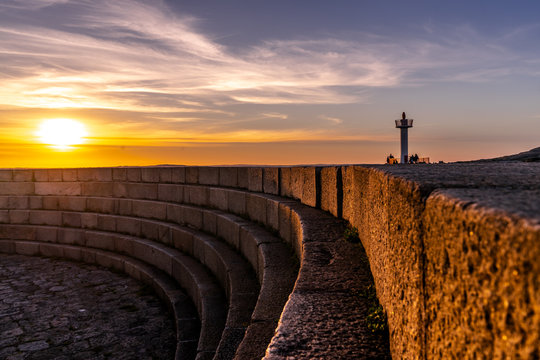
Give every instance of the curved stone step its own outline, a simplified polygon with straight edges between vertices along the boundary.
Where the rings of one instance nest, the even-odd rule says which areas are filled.
[[[38,242],[0,239],[0,252],[32,256],[50,256],[99,265],[115,271],[123,272],[134,278],[151,286],[160,298],[164,301],[174,317],[177,336],[176,359],[192,359],[196,356],[199,339],[200,325],[196,310],[189,298],[169,276],[143,262],[130,257],[102,250],[85,248],[78,246],[59,244],[45,244]]]

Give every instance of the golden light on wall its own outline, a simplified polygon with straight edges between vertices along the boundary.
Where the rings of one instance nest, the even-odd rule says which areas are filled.
[[[56,118],[54,119],[45,119],[39,126],[39,128],[36,133],[42,143],[49,145],[55,149],[64,150],[69,150],[72,146],[83,144],[88,133],[84,124],[76,120],[64,118]]]

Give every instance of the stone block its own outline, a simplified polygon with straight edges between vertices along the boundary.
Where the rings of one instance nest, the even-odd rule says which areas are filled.
[[[130,182],[140,182],[142,178],[141,172],[141,168],[135,167],[131,168],[127,168],[126,170],[127,174],[127,181]]]
[[[317,192],[318,188],[317,183],[317,173],[320,169],[313,167],[304,167],[302,179],[303,177],[302,191],[301,202],[309,206],[314,207],[320,206],[317,200]]]
[[[228,210],[233,213],[241,216],[246,214],[246,201],[247,193],[240,191],[228,190]]]
[[[97,227],[97,214],[87,213],[82,213],[81,216],[81,227],[87,229],[96,229]]]
[[[112,173],[113,181],[117,181],[124,182],[128,180],[127,175],[127,169],[123,167],[112,168]]]
[[[111,198],[97,198],[89,197],[87,199],[86,210],[90,212],[95,212],[105,214],[114,214],[116,207],[116,200]]]
[[[9,203],[9,198],[11,197],[5,196],[0,196],[0,209],[8,209],[10,208]]]
[[[204,186],[184,186],[184,194],[185,198],[184,199],[186,203],[201,206],[208,206],[208,198],[209,188]]]
[[[44,196],[42,199],[42,209],[47,210],[58,210],[59,208],[59,197],[57,196]]]
[[[9,210],[0,210],[0,224],[5,224],[10,223]]]
[[[130,216],[132,213],[132,205],[133,201],[129,199],[117,199],[116,202],[115,214],[126,216]]]
[[[279,187],[280,181],[279,177],[280,169],[277,167],[273,167],[269,168],[263,168],[263,189],[264,193],[270,194],[279,195]]]
[[[185,167],[174,167],[172,168],[171,169],[171,181],[174,183],[179,184],[183,184],[186,182],[185,171]]]
[[[145,221],[141,221],[141,236],[144,238],[152,240],[157,240],[159,237],[159,223],[153,222],[154,221],[143,220]]]
[[[33,196],[29,198],[29,208],[32,209],[43,209],[43,197],[39,196]]]
[[[62,181],[69,182],[76,182],[78,179],[78,174],[77,169],[62,169]]]
[[[0,227],[0,239],[19,240],[35,240],[35,227],[22,225],[6,225],[2,224]]]
[[[265,225],[267,219],[266,212],[266,199],[256,194],[246,194],[246,208],[248,217],[254,221]]]
[[[114,216],[106,215],[102,215],[98,214],[97,221],[97,226],[99,230],[106,231],[115,232],[116,230],[116,217]]]
[[[301,259],[303,252],[303,231],[302,226],[301,219],[297,212],[291,210],[291,244],[298,258]]]
[[[63,244],[74,245],[85,246],[85,236],[84,231],[77,229],[70,229],[65,228],[61,229],[58,229],[57,236],[57,242]]]
[[[33,177],[35,181],[41,182],[45,182],[49,181],[48,172],[48,170],[44,169],[35,169],[37,170],[33,170]]]
[[[64,247],[64,257],[67,259],[74,261],[81,261],[82,259],[81,250],[79,247],[65,246]]]
[[[81,228],[81,214],[76,212],[62,212],[62,226],[73,227]]]
[[[96,264],[106,268],[111,269],[118,271],[122,271],[123,273],[124,266],[124,262],[122,258],[109,253],[98,251],[96,251]]]
[[[219,169],[219,184],[220,186],[229,187],[237,187],[238,185],[238,168],[234,167],[222,167],[220,168]]]
[[[61,196],[63,197],[58,197],[58,209],[62,210],[71,211],[76,211],[81,212],[86,210],[86,198],[82,197],[65,197]]]
[[[15,195],[19,196],[28,195],[32,195],[34,192],[34,183],[28,182],[22,182],[14,183],[16,182],[9,183],[11,182],[4,182],[0,188],[0,195]]]
[[[85,168],[81,169],[77,169],[77,175],[79,181],[89,181],[108,182],[112,181],[112,168]]]
[[[228,191],[224,191],[223,189],[217,188],[210,188],[208,194],[208,206],[224,211],[228,211]]]
[[[33,256],[35,256],[39,254],[39,244],[37,243],[15,241],[17,242],[14,242],[15,253],[22,255]]]
[[[216,234],[217,230],[217,225],[216,214],[210,211],[203,211],[203,225],[202,230],[211,234]]]
[[[114,193],[113,188],[113,182],[83,182],[82,185],[82,195],[88,196],[107,197],[112,197]]]
[[[35,230],[35,238],[33,238],[37,241],[48,242],[54,243],[57,242],[58,237],[57,235],[59,228],[54,227],[42,226],[37,226],[33,227]]]
[[[80,255],[81,261],[90,264],[95,264],[96,262],[96,251],[95,249],[81,248],[80,251]],[[130,274],[129,275],[133,277],[135,277]]]
[[[41,243],[40,245],[39,243],[39,254],[45,257],[62,258],[64,257],[63,248],[61,245],[51,244],[45,244]]]
[[[81,184],[76,182],[35,182],[35,193],[38,195],[70,195],[74,196],[77,195],[81,195]]]
[[[239,249],[242,254],[248,261],[254,269],[259,269],[258,262],[258,246],[257,242],[252,233],[249,226],[245,226],[240,228],[239,234],[240,238],[239,245]]]
[[[118,236],[119,235],[103,233],[104,232],[85,231],[85,244],[87,247],[94,248],[111,251],[115,251],[115,241]]]
[[[341,167],[325,167],[321,169],[321,209],[329,212],[336,217],[341,217],[342,213],[342,207],[341,209],[343,193],[341,174]]]
[[[157,199],[158,191],[158,184],[142,183],[127,183],[127,189],[128,197],[134,199],[144,199],[153,200]]]
[[[11,241],[0,241],[0,253],[8,254],[12,254],[15,253],[15,244],[14,242],[10,240]]]
[[[9,210],[9,222],[12,224],[28,224],[29,222],[30,211],[26,210]]]
[[[269,227],[276,232],[279,231],[279,201],[271,199],[266,199],[266,219],[265,223],[267,227]]]
[[[119,198],[125,198],[129,196],[128,191],[128,183],[124,182],[114,182],[112,183],[113,187],[113,196]]]
[[[202,229],[203,222],[202,217],[202,212],[200,209],[189,207],[185,207],[183,211],[184,221],[184,223],[195,228],[196,229]]]
[[[228,244],[232,246],[236,249],[239,249],[240,235],[240,228],[243,223],[238,221],[234,216],[226,214],[221,214],[216,218],[216,222],[217,236],[225,240]]]
[[[248,171],[249,173],[249,168],[247,167],[239,167],[237,170],[237,179],[238,183],[237,184],[238,188],[244,189],[248,189],[249,176]]]
[[[192,232],[184,229],[178,228],[174,228],[171,230],[173,246],[177,249],[189,255],[193,255],[193,236]]]
[[[13,170],[13,181],[20,182],[31,182],[34,180],[33,177],[33,171],[31,170]]]
[[[304,179],[303,180],[304,174],[304,168],[300,167],[294,167],[290,169],[291,173],[290,178],[290,197],[300,200],[302,199]]]
[[[199,169],[200,168],[191,166],[192,167],[186,167],[185,170],[185,183],[188,184],[198,184],[198,171]]]
[[[117,235],[114,239],[114,248],[116,252],[124,254],[132,255],[133,253],[133,242],[134,244],[133,238],[126,236]]]
[[[280,169],[280,195],[286,197],[292,197],[293,195],[292,187],[291,182],[291,174],[292,172],[290,167],[283,167],[281,168]]]
[[[249,191],[258,192],[262,192],[263,190],[263,168],[259,168],[249,167],[248,170],[248,189]]]
[[[182,203],[184,199],[183,200],[184,194],[183,187],[175,184],[158,184],[158,199],[161,201],[173,202],[178,203]]]
[[[159,182],[162,183],[172,183],[172,169],[174,168],[168,167],[160,167],[159,170]]]
[[[10,196],[12,197],[5,198],[3,198],[7,200],[7,206],[1,206],[2,208],[17,209],[21,210],[22,209],[28,209],[29,207],[29,197],[27,196]]]
[[[167,218],[167,204],[165,203],[150,201],[133,201],[132,205],[133,207],[132,209],[133,215],[138,216],[145,218],[151,219],[164,220]]]
[[[34,210],[30,212],[29,217],[29,224],[40,225],[60,226],[62,222],[62,213],[57,211]]]
[[[116,231],[119,233],[126,234],[139,237],[141,234],[141,220],[139,219],[127,217],[117,217],[116,222]]]
[[[60,169],[49,169],[48,171],[47,180],[45,181],[54,182],[59,182],[63,181],[62,172],[62,170]]]
[[[13,180],[13,171],[9,169],[0,169],[0,182],[9,182]]]
[[[141,178],[142,182],[157,183],[159,182],[160,178],[160,169],[155,167],[150,167],[152,168],[141,168]]]
[[[166,208],[167,214],[167,221],[172,222],[176,224],[181,224],[184,222],[184,218],[183,214],[184,206],[179,205],[167,204],[167,210]]]
[[[215,185],[213,186],[219,185],[219,168],[217,167],[199,167],[198,170],[198,184],[203,185]]]
[[[172,243],[172,232],[171,234],[172,226],[168,224],[159,223],[158,233],[158,237],[157,240],[161,243],[167,245],[171,245]]]

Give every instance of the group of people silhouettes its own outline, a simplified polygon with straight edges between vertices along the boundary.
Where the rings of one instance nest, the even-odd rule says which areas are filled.
[[[407,163],[412,164],[417,164],[419,160],[419,156],[416,154],[409,156],[408,159]],[[386,162],[388,164],[398,164],[399,162],[399,160],[395,158],[391,153],[388,157],[387,155]]]

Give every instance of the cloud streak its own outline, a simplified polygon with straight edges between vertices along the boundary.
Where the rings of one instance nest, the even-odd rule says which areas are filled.
[[[3,103],[37,107],[74,107],[139,110],[143,108],[157,112],[168,112],[176,108],[196,109],[234,103],[283,104],[291,103],[330,104],[361,102],[365,99],[356,89],[413,85],[431,81],[478,81],[526,70],[535,65],[530,62],[528,67],[518,58],[503,48],[486,46],[486,41],[464,30],[442,43],[425,40],[414,40],[398,43],[388,38],[361,33],[355,41],[335,39],[272,40],[236,53],[217,43],[197,29],[197,20],[173,15],[162,2],[144,3],[132,0],[104,1],[70,1],[71,16],[58,24],[44,24],[37,21],[39,14],[33,10],[41,6],[62,7],[66,1],[10,1],[0,7],[2,17],[6,18],[14,8],[28,19],[27,23],[12,23],[0,27],[4,89],[0,95]]]

